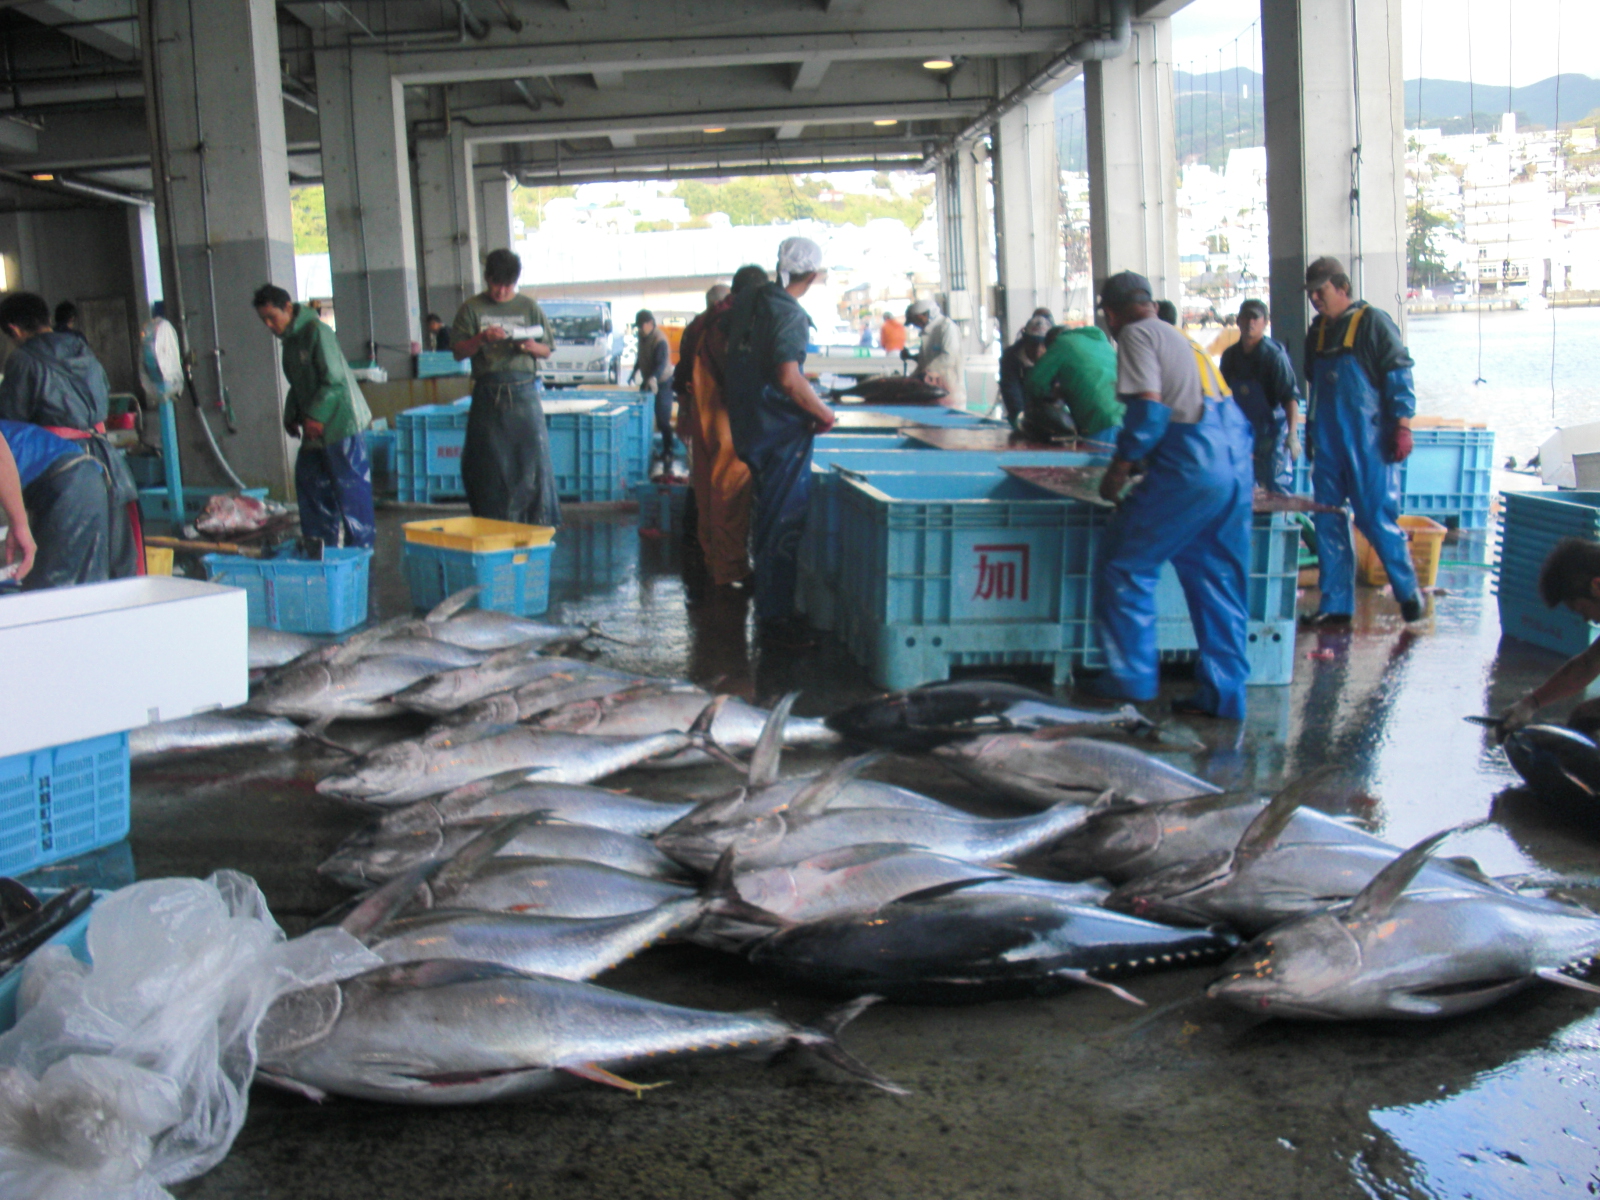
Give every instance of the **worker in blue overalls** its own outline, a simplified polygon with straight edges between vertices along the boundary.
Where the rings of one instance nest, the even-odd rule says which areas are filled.
[[[110,545],[113,518],[121,516],[109,475],[101,461],[80,442],[70,441],[40,426],[0,419],[0,442],[15,473],[15,483],[23,505],[22,519],[7,501],[12,482],[4,462],[0,462],[0,507],[9,523],[9,539],[25,550],[36,544],[36,553],[23,554],[12,577],[25,591],[104,581],[111,577]],[[10,566],[16,558],[15,548],[8,543],[6,557]]]
[[[755,580],[754,601],[762,647],[773,650],[797,650],[812,645],[811,636],[795,610],[799,544],[804,529],[809,496],[814,435],[832,428],[836,417],[802,374],[811,321],[799,302],[821,272],[821,246],[809,239],[795,236],[780,243],[776,282],[737,293],[729,313],[725,376],[725,401],[735,453],[750,468],[752,483],[751,547]]]
[[[1338,259],[1323,256],[1307,268],[1306,290],[1317,313],[1306,338],[1304,367],[1309,399],[1306,446],[1311,465],[1314,500],[1325,505],[1350,507],[1356,525],[1375,550],[1386,571],[1405,622],[1414,622],[1424,613],[1407,541],[1398,524],[1400,492],[1398,467],[1413,449],[1410,422],[1415,410],[1411,358],[1391,317],[1351,295],[1351,282]],[[1313,519],[1318,541],[1321,599],[1314,623],[1321,626],[1349,624],[1354,607],[1354,566],[1348,518],[1342,513],[1317,513]]]
[[[1106,325],[1118,342],[1117,395],[1127,409],[1113,459],[1100,487],[1102,498],[1121,502],[1103,544],[1096,593],[1099,626],[1110,669],[1093,690],[1104,696],[1135,701],[1154,700],[1158,689],[1157,586],[1163,565],[1171,560],[1184,591],[1199,648],[1196,692],[1173,703],[1174,711],[1241,720],[1246,710],[1248,595],[1252,492],[1252,441],[1250,428],[1207,354],[1181,331],[1159,319],[1148,280],[1130,271],[1110,277],[1100,291]],[[1144,480],[1123,497],[1136,463],[1144,465]]]
[[[1220,362],[1221,374],[1254,432],[1254,472],[1256,485],[1272,493],[1292,493],[1295,463],[1299,456],[1300,392],[1288,354],[1280,343],[1266,335],[1269,311],[1260,299],[1248,299],[1241,304],[1236,318],[1240,341],[1224,349]]]

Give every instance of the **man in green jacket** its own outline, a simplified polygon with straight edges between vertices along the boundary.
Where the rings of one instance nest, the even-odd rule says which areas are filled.
[[[1046,352],[1025,377],[1027,402],[1019,428],[1025,435],[1042,441],[1070,432],[1058,414],[1061,406],[1066,406],[1078,437],[1113,445],[1122,424],[1125,406],[1116,396],[1117,352],[1100,329],[1092,325],[1079,328],[1056,327],[1048,335]]]
[[[372,548],[376,539],[370,463],[363,433],[372,417],[333,332],[311,308],[296,304],[285,290],[270,283],[257,290],[252,300],[261,321],[282,342],[282,368],[290,386],[282,420],[287,433],[302,440],[295,467],[302,534],[336,546]]]

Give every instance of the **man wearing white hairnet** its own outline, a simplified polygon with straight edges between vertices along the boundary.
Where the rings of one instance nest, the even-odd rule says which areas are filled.
[[[954,322],[942,313],[937,304],[930,300],[918,299],[906,309],[906,322],[922,331],[920,345],[915,357],[916,366],[913,377],[945,391],[947,395],[939,402],[945,406],[961,409],[966,407],[964,359],[959,345],[960,333]],[[902,350],[902,358],[908,353]]]
[[[812,644],[812,637],[794,608],[798,551],[809,499],[813,439],[834,425],[833,411],[820,399],[802,374],[811,321],[798,302],[821,272],[822,248],[809,238],[787,238],[779,247],[776,282],[737,293],[729,317],[725,378],[725,400],[736,454],[750,468],[752,484],[751,548],[755,580],[754,602],[763,648],[800,650]]]

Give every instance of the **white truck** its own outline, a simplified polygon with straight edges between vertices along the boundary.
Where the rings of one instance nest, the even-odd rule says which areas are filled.
[[[614,344],[611,306],[608,301],[572,299],[541,299],[539,303],[549,323],[554,347],[552,355],[541,364],[541,377],[546,384],[554,386],[615,383],[618,377],[620,357]]]

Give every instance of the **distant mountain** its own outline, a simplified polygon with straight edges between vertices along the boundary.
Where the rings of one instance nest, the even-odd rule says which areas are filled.
[[[1517,112],[1519,125],[1556,126],[1557,76],[1508,92],[1506,88],[1424,77],[1405,82],[1406,123],[1408,127],[1445,127],[1447,132],[1468,132],[1475,112],[1477,129],[1497,128],[1503,112]],[[1559,76],[1560,123],[1568,124],[1584,118],[1600,108],[1600,80],[1579,74],[1565,73]]]
[[[1201,160],[1222,168],[1231,149],[1263,144],[1264,118],[1260,74],[1247,69],[1230,69],[1203,75],[1174,70],[1174,98],[1177,122],[1177,145],[1180,161]],[[1473,109],[1478,130],[1497,129],[1504,111],[1516,111],[1520,126],[1556,124],[1557,78],[1553,77],[1509,92],[1510,110],[1506,88],[1427,78],[1406,81],[1404,97],[1407,127],[1441,127],[1448,133],[1468,131],[1474,127]],[[1080,171],[1086,166],[1083,82],[1081,77],[1055,92],[1058,147],[1063,168]],[[1569,73],[1559,76],[1560,123],[1568,125],[1600,110],[1600,79]]]

